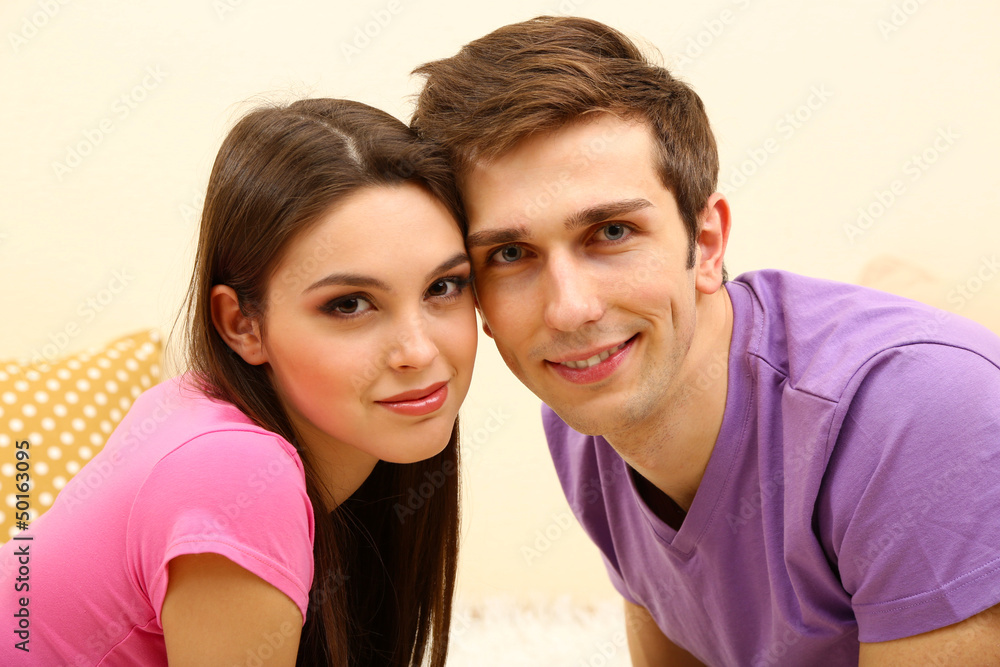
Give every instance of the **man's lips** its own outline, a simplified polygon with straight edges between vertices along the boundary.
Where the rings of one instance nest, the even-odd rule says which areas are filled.
[[[572,358],[566,358],[560,361],[547,361],[548,366],[564,379],[576,384],[590,384],[606,379],[623,363],[638,335],[638,334],[621,343],[601,349],[572,354]]]
[[[548,360],[554,364],[558,364],[575,369],[585,369],[595,365],[605,360],[612,354],[624,348],[635,336],[626,340],[616,345],[598,348],[594,351],[587,351],[571,353],[566,355],[560,360]]]

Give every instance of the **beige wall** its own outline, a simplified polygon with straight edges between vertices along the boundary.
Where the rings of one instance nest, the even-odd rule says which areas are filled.
[[[224,131],[252,100],[324,95],[359,99],[407,119],[416,82],[407,73],[423,61],[452,54],[462,44],[503,24],[544,13],[576,13],[608,22],[655,45],[704,98],[720,144],[723,188],[730,193],[735,218],[728,263],[731,274],[767,266],[845,281],[866,281],[906,292],[987,321],[1000,309],[1000,283],[987,267],[1000,248],[1000,185],[995,161],[1000,142],[994,119],[1000,104],[1000,47],[993,33],[1000,20],[1000,5],[983,0],[955,4],[912,0],[804,2],[747,0],[639,2],[635,0],[511,0],[501,3],[418,0],[327,2],[244,0],[178,0],[168,3],[109,1],[7,0],[0,11],[5,40],[0,45],[0,290],[5,318],[0,329],[0,357],[26,357],[45,349],[69,352],[143,326],[169,328],[183,295],[206,177]],[[464,595],[570,593],[584,599],[612,594],[595,551],[568,517],[540,432],[537,402],[506,370],[486,338],[463,417],[466,435],[466,537],[460,585]],[[872,217],[858,225],[859,209],[871,209]]]

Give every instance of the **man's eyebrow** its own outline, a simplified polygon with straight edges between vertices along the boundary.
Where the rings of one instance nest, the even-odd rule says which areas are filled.
[[[625,200],[603,203],[583,209],[569,216],[564,224],[567,229],[571,231],[625,214],[654,206],[651,202],[643,197]],[[505,228],[486,230],[469,234],[466,240],[467,247],[472,248],[521,242],[530,239],[531,235],[529,228],[523,225]]]
[[[517,226],[508,228],[485,230],[472,233],[467,236],[466,241],[467,247],[471,248],[520,242],[530,239],[531,235],[527,227],[523,226]]]
[[[336,273],[324,277],[312,284],[304,290],[303,294],[322,287],[331,286],[345,286],[369,288],[373,288],[388,292],[392,291],[391,287],[383,281],[373,277],[358,274],[344,273]],[[466,252],[459,252],[436,267],[427,274],[426,282],[430,280],[444,272],[466,263],[472,264]]]
[[[653,206],[651,202],[644,198],[636,198],[599,204],[579,211],[568,217],[564,224],[567,229],[571,231],[597,223],[622,215]]]

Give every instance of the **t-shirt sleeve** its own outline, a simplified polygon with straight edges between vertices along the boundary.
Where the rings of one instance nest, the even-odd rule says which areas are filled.
[[[827,470],[827,491],[820,507],[821,525],[830,527],[826,547],[834,552],[843,587],[851,598],[862,642],[877,642],[915,635],[962,621],[1000,602],[1000,429],[1000,371],[993,362],[971,351],[944,345],[918,344],[887,351],[872,361],[851,400]]]
[[[305,619],[313,573],[313,514],[299,460],[273,435],[250,431],[228,430],[203,434],[172,451],[156,464],[137,494],[130,516],[127,537],[128,568],[135,584],[150,602],[158,622],[168,583],[168,562],[181,555],[208,553],[220,554],[272,585],[296,603]]]

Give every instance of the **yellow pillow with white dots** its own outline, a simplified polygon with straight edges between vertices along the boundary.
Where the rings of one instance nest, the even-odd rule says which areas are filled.
[[[27,503],[32,520],[45,512],[70,478],[97,453],[138,396],[161,379],[162,345],[158,331],[148,330],[120,338],[102,347],[89,350],[54,361],[29,364],[0,361],[0,487],[4,502],[0,506],[0,544],[19,532],[16,513],[19,494],[23,509]],[[16,477],[18,472],[27,473],[31,480],[27,500],[15,484],[25,479]],[[18,459],[18,443],[29,443],[27,459]]]

